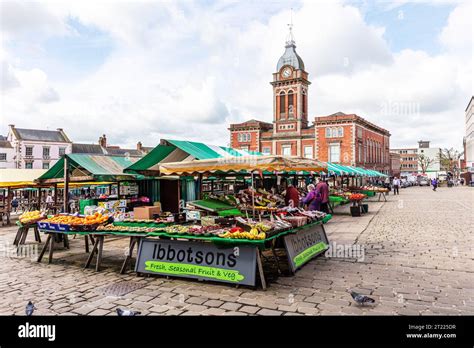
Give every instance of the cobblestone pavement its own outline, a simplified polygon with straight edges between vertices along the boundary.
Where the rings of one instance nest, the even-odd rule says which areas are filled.
[[[117,307],[141,311],[143,315],[356,315],[391,315],[474,314],[474,288],[473,219],[474,189],[465,187],[441,188],[436,192],[426,187],[414,187],[401,190],[400,196],[389,195],[386,203],[370,202],[368,215],[358,218],[350,218],[345,207],[326,225],[329,238],[335,251],[338,245],[358,245],[364,248],[364,257],[358,261],[350,258],[321,257],[308,263],[292,277],[275,277],[272,270],[267,271],[270,283],[266,292],[245,287],[237,288],[226,285],[186,280],[136,276],[132,273],[120,276],[119,271],[128,239],[107,239],[104,248],[103,270],[99,273],[82,269],[87,257],[83,250],[83,238],[71,239],[71,250],[57,250],[52,264],[39,263],[27,257],[19,258],[11,254],[11,245],[16,231],[14,227],[0,228],[0,315],[23,315],[26,302],[31,299],[38,309],[35,313],[50,315],[114,315]],[[351,300],[347,287],[376,298],[376,306],[358,307]],[[105,288],[113,284],[129,286],[121,293]]]

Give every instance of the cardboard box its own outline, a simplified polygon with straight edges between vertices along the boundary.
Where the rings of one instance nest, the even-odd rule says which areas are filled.
[[[145,206],[143,207],[138,207],[134,208],[134,219],[151,219],[153,218],[153,214],[159,214],[161,211],[160,207],[156,206]]]

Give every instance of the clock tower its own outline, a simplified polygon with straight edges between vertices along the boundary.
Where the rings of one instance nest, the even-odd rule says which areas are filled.
[[[296,52],[296,47],[292,32],[292,26],[290,23],[289,27],[290,31],[286,42],[284,54],[279,58],[276,71],[273,75],[273,80],[271,84],[273,87],[273,108],[274,112],[273,121],[274,126],[273,131],[274,136],[281,135],[290,135],[301,134],[302,129],[308,128],[308,107],[307,103],[308,87],[310,83],[308,79],[308,74],[305,70],[304,64],[302,59]]]

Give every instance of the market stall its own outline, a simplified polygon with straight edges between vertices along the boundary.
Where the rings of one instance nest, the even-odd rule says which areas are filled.
[[[270,249],[273,254],[278,241],[285,248],[289,267],[293,272],[326,249],[328,243],[323,224],[332,217],[320,212],[305,212],[298,208],[278,207],[278,202],[271,200],[273,194],[262,189],[256,189],[253,185],[257,176],[262,178],[266,175],[274,175],[292,172],[320,172],[326,170],[326,165],[317,161],[301,158],[274,156],[254,156],[238,158],[216,159],[174,163],[162,163],[159,168],[161,175],[181,175],[202,177],[211,176],[248,175],[252,184],[248,190],[234,195],[227,202],[211,202],[207,199],[191,202],[189,206],[215,212],[230,210],[232,206],[247,218],[236,216],[227,218],[228,227],[215,224],[220,221],[225,224],[225,218],[213,218],[209,216],[199,216],[201,228],[195,227],[198,238],[189,236],[186,228],[182,229],[178,228],[177,233],[183,232],[179,241],[165,242],[168,247],[181,248],[196,246],[211,251],[217,245],[220,252],[231,253],[234,248],[246,246],[245,256],[239,258],[243,263],[242,268],[249,272],[246,278],[244,270],[238,283],[255,286],[255,279],[250,271],[256,266],[263,287],[266,288],[261,259],[261,250]],[[158,255],[149,252],[149,244],[159,249],[163,240],[150,242],[145,238],[140,245],[140,251],[137,263],[137,271],[158,274],[166,274],[171,270],[163,262],[154,260]],[[202,227],[206,231],[217,231],[215,236],[199,236]],[[192,271],[205,272],[198,267],[188,265]],[[186,270],[183,274],[174,274],[177,276],[192,277]],[[215,245],[191,243],[197,240]],[[215,272],[210,271],[209,279],[213,279]],[[202,274],[195,277],[205,279],[207,278]],[[265,205],[257,205],[259,201],[268,203]],[[233,274],[223,270],[223,274]],[[232,282],[228,279],[219,281]],[[306,245],[303,240],[310,241]],[[210,221],[210,226],[204,226]]]
[[[0,172],[0,217],[2,224],[10,224],[10,216],[12,209],[12,201],[13,197],[17,197],[17,191],[26,188],[36,187],[34,180],[45,172],[45,170],[31,169],[2,169]]]
[[[138,200],[138,188],[135,182],[147,178],[139,174],[123,173],[124,169],[135,163],[138,159],[129,157],[81,154],[67,154],[60,159],[57,163],[35,181],[41,185],[54,185],[57,187],[62,187],[63,195],[62,199],[63,205],[62,212],[68,212],[72,209],[84,213],[84,208],[88,205],[98,205],[102,202],[102,206],[111,207],[131,205],[136,200]],[[73,195],[74,189],[84,191],[83,195]],[[80,198],[89,200],[81,205]],[[57,193],[54,198],[56,203],[59,197]],[[105,188],[104,192],[96,188]],[[123,198],[125,202],[118,202]]]

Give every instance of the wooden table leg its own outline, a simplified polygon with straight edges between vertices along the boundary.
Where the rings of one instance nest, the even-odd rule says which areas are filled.
[[[266,285],[266,281],[264,276],[262,262],[261,258],[261,254],[259,249],[257,246],[256,250],[257,258],[257,265],[263,290],[266,290],[267,286]]]
[[[130,241],[128,253],[124,261],[121,269],[120,274],[124,274],[128,264],[130,261],[131,260],[135,244],[137,242],[135,237],[131,236],[130,239]]]
[[[51,233],[50,235],[48,232],[46,241],[43,247],[37,260],[37,262],[41,262],[41,261],[46,250],[50,244],[50,240],[52,239]]]
[[[275,248],[276,239],[273,239],[272,242],[272,246],[271,248],[273,256],[277,266],[277,269],[280,276],[282,273],[280,266],[278,257],[276,253]]]
[[[99,240],[99,247],[97,256],[96,267],[95,269],[97,273],[100,269],[100,267],[102,259],[103,246],[104,240],[104,236],[100,236],[96,238]]]
[[[90,253],[86,263],[84,267],[84,269],[88,268],[96,251],[98,247],[98,243],[99,239],[97,238],[94,242],[93,247],[91,253]]]
[[[21,237],[20,244],[25,244],[26,238],[27,234],[28,236],[28,230],[31,228],[27,227],[23,227],[23,235]]]
[[[35,240],[40,243],[41,243],[41,239],[40,234],[38,228],[38,226],[35,226],[34,228]]]
[[[52,238],[50,239],[49,252],[49,256],[48,263],[51,263],[53,258],[54,242],[54,238]]]
[[[68,235],[66,234],[64,234],[63,239],[63,244],[65,248],[69,249],[69,244]]]
[[[88,235],[85,235],[85,249],[86,253],[89,253],[89,240]]]
[[[13,243],[14,245],[18,245],[21,239],[23,232],[24,227],[19,227],[17,232]]]

